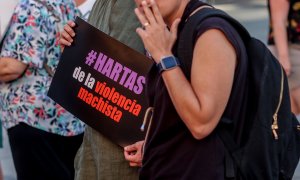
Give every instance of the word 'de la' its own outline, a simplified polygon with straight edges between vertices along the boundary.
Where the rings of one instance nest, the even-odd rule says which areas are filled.
[[[73,78],[77,79],[79,82],[83,82],[84,80],[85,79],[84,85],[90,88],[91,89],[93,89],[95,82],[95,77],[94,79],[91,75],[91,73],[88,73],[87,77],[85,78],[85,72],[81,70],[81,67],[76,67],[73,73]]]

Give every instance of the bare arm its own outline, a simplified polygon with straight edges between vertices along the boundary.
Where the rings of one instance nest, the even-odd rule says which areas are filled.
[[[12,58],[8,58],[4,57],[0,59],[0,81],[2,82],[6,82],[11,81],[16,79],[24,72],[27,67],[27,65],[23,63],[18,60]]]
[[[196,43],[194,51],[194,57],[191,72],[191,84],[185,77],[180,67],[177,67],[162,73],[162,76],[172,101],[179,115],[190,131],[194,138],[198,139],[202,139],[209,135],[214,130],[220,119],[224,111],[228,101],[232,87],[236,62],[236,55],[233,47],[222,32],[213,28],[200,36]],[[174,20],[169,31],[165,26],[155,1],[151,1],[152,10],[144,3],[142,2],[144,13],[137,9],[135,11],[141,23],[150,22],[144,29],[138,28],[137,32],[142,39],[146,48],[150,53],[157,64],[163,56],[171,55],[171,49],[176,39],[177,32],[178,20]]]
[[[168,90],[170,96],[178,113],[195,138],[200,139],[204,138],[210,134],[216,127],[224,111],[229,98],[233,82],[234,74],[236,63],[236,57],[234,49],[221,31],[213,29],[206,32],[199,38],[196,44],[194,52],[194,56],[191,73],[191,83],[186,79],[181,69],[177,68],[162,73],[163,78]]]
[[[288,15],[289,7],[289,1],[287,0],[270,0],[271,18],[274,35],[275,45],[278,53],[278,57],[286,72],[289,76],[290,72],[291,66],[289,58],[288,45],[287,32],[286,28]]]

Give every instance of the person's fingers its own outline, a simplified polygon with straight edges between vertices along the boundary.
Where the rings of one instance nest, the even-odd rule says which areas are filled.
[[[125,151],[124,149],[124,156],[127,161],[132,162],[137,162],[137,156],[132,154],[132,152],[130,151]]]
[[[142,163],[137,163],[131,162],[128,164],[132,167],[141,167],[142,165]]]
[[[138,154],[138,153],[134,155],[131,155],[127,153],[125,154],[125,158],[128,162],[129,161],[130,164],[134,164],[138,165],[142,163],[142,161],[141,154]]]
[[[138,35],[139,35],[142,40],[145,46],[145,41],[148,35],[146,34],[148,33],[144,32],[146,31],[141,28],[137,28],[136,31]]]
[[[147,20],[150,24],[151,25],[155,24],[157,23],[152,11],[148,5],[148,3],[144,0],[143,2],[142,0],[143,11],[144,9],[145,16]]]
[[[132,154],[125,151],[124,152],[124,156],[127,161],[132,162],[138,163],[140,158],[138,157],[141,155],[136,154],[132,155]]]
[[[75,35],[75,33],[72,27],[68,24],[67,23],[64,27],[65,32],[66,32],[72,37],[76,36]]]
[[[148,21],[144,15],[145,14],[142,14],[138,8],[134,8],[136,9],[134,10],[136,15],[138,18],[143,27],[145,27],[145,28],[149,25],[150,25]]]
[[[70,27],[74,28],[72,27],[76,27],[74,26],[76,25],[74,21],[68,21],[67,23]]]
[[[136,167],[137,165],[137,163],[130,162],[129,165],[132,167]]]
[[[136,145],[134,144],[130,145],[129,145],[125,147],[124,148],[125,151],[128,152],[136,151],[137,149]]]
[[[156,20],[159,24],[165,24],[165,23],[160,12],[158,7],[155,1],[154,0],[150,0],[151,6],[154,16]]]
[[[131,159],[131,157],[130,153],[124,150],[124,156],[127,161],[131,161],[128,159]]]
[[[62,46],[69,46],[72,44],[70,42],[63,38],[60,38],[59,40],[59,44]]]
[[[73,39],[70,35],[70,34],[65,31],[62,31],[61,34],[61,38],[59,39],[63,39],[69,42],[70,43],[74,42],[73,41]],[[66,43],[65,45],[67,45]]]

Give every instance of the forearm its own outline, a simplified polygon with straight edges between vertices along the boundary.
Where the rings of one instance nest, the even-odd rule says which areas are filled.
[[[6,75],[0,76],[0,82],[7,82],[12,81],[18,78],[19,76],[16,74],[12,74],[10,75]]]
[[[0,61],[0,81],[2,82],[6,82],[11,81],[16,79],[23,73],[27,66],[27,65],[15,59],[11,58],[1,58]]]
[[[164,72],[163,71],[162,75],[164,82],[167,88],[168,92],[177,112],[192,134],[196,139],[202,139],[211,133],[216,126],[218,122],[219,117],[214,116],[218,113],[212,113],[207,107],[214,106],[210,102],[201,97],[198,97],[192,87],[190,82],[186,78],[181,69],[178,67]]]
[[[209,135],[216,127],[224,111],[230,94],[233,80],[236,61],[235,51],[231,44],[220,30],[209,30],[199,37],[195,46],[193,60],[191,71],[191,82],[188,81],[179,67],[162,72],[162,77],[167,88],[170,97],[175,107],[177,112],[195,139],[202,139]],[[151,9],[148,3],[142,0],[141,8],[135,10],[136,15],[142,24],[147,24],[147,28],[138,28],[137,32],[144,44],[145,49],[149,52],[156,63],[159,63],[162,57],[171,55],[172,48],[177,38],[177,29],[180,19],[171,19],[167,22],[169,29],[167,29],[164,20],[161,15],[155,1],[151,1]],[[150,24],[144,21],[147,19],[150,21]],[[222,78],[218,75],[222,73]]]

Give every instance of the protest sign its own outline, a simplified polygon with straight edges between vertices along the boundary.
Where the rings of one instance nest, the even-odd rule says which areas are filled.
[[[75,22],[76,22],[74,42],[71,47],[65,48],[52,81],[48,94],[52,99],[74,115],[113,141],[121,146],[125,146],[144,139],[145,132],[140,131],[147,107],[148,109],[147,101],[145,97],[145,76],[150,69],[153,63],[150,59],[107,35],[78,17]]]

